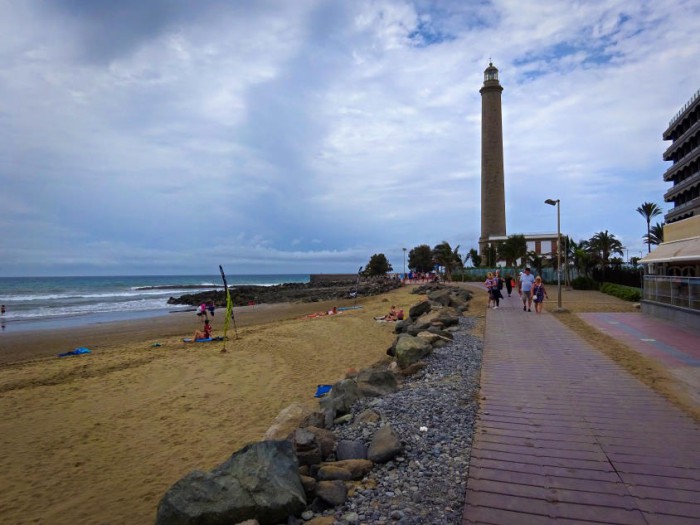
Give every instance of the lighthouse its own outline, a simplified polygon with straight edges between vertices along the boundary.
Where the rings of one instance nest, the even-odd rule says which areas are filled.
[[[503,143],[501,102],[501,94],[503,90],[498,78],[498,69],[490,62],[484,73],[484,83],[480,90],[482,98],[481,187],[481,235],[479,239],[479,253],[484,256],[491,236],[506,236],[506,230],[504,176]]]

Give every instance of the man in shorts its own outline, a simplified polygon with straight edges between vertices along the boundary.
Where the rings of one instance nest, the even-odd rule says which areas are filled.
[[[532,296],[532,288],[536,279],[531,273],[530,268],[526,267],[524,272],[520,274],[519,286],[518,290],[523,304],[523,311],[531,312]]]

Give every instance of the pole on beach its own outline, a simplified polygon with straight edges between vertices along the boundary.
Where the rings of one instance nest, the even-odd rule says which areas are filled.
[[[227,341],[227,332],[230,321],[233,321],[234,328],[236,339],[238,338],[236,322],[235,321],[235,317],[233,314],[233,304],[228,287],[226,277],[222,266],[220,264],[219,267],[224,285],[226,301],[226,314],[224,326],[224,341]],[[224,346],[221,352],[226,352],[226,347],[224,342]]]
[[[356,285],[354,296],[354,309],[356,309],[357,298],[358,294],[360,277],[363,267],[361,266],[358,271]]]

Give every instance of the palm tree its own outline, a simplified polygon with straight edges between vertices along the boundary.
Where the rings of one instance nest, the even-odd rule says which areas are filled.
[[[527,253],[527,244],[524,235],[513,235],[508,237],[505,241],[499,243],[497,249],[499,259],[505,260],[506,266],[511,267],[515,266],[517,260],[519,259],[524,260]]]
[[[644,240],[649,243],[654,245],[658,245],[664,242],[663,229],[664,223],[657,223],[651,227],[648,234],[644,236]]]
[[[453,250],[447,241],[444,241],[433,248],[433,259],[436,264],[443,267],[445,272],[445,277],[447,281],[451,281],[453,269],[462,267],[463,263],[459,253],[459,245]]]
[[[651,219],[661,214],[662,214],[662,210],[657,204],[650,202],[645,202],[635,210],[642,215],[645,219],[647,224],[647,235],[646,239],[648,246],[648,252],[650,253],[651,240],[650,237],[650,227]]]
[[[605,279],[605,269],[610,263],[610,256],[615,254],[624,255],[624,248],[620,241],[606,230],[594,234],[588,242],[589,249],[590,253],[594,254],[601,265],[603,282]]]

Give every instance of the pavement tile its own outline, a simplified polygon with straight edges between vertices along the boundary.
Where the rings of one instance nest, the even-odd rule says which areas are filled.
[[[604,355],[593,348],[549,314],[536,318],[521,315],[517,308],[505,308],[487,312],[481,388],[481,404],[469,471],[463,523],[515,524],[542,523],[568,525],[590,523],[668,525],[700,524],[700,426],[659,395],[649,389]]]

